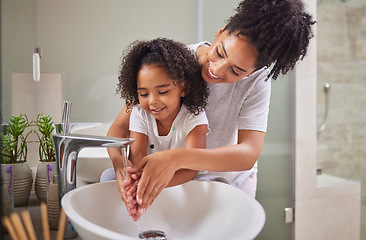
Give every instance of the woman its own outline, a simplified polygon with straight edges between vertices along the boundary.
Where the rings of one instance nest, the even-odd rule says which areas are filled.
[[[143,172],[139,181],[136,198],[139,205],[138,208],[141,213],[150,205],[156,197],[167,185],[176,171],[180,169],[198,170],[202,172],[196,178],[223,181],[236,186],[255,198],[256,186],[256,162],[261,152],[266,130],[270,95],[270,78],[276,79],[279,74],[284,74],[293,69],[297,61],[302,59],[306,54],[309,42],[313,35],[311,26],[315,23],[310,15],[304,11],[304,6],[301,0],[245,0],[239,4],[236,13],[223,28],[218,31],[212,44],[206,42],[188,46],[195,54],[202,68],[202,76],[209,85],[210,94],[206,111],[211,131],[207,138],[207,149],[186,149],[178,148],[155,153],[145,157],[128,172],[136,173],[143,168]],[[124,107],[108,131],[108,136],[119,137],[128,137],[128,122],[129,116]],[[120,153],[114,149],[110,149],[109,153],[113,163],[120,161]],[[122,182],[117,178],[118,187],[123,186]]]

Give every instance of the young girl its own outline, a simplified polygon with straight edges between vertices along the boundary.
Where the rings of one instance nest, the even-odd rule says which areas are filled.
[[[122,61],[117,90],[126,101],[127,111],[131,111],[130,120],[130,137],[136,140],[130,147],[129,159],[134,166],[145,156],[154,152],[175,148],[206,148],[206,135],[208,131],[208,123],[206,115],[203,109],[207,103],[208,92],[207,83],[202,79],[198,62],[185,46],[177,42],[166,39],[156,39],[149,41],[137,41],[132,44],[129,51],[124,57]],[[173,186],[193,179],[198,173],[194,170],[179,170],[174,173],[175,177],[167,186]],[[117,181],[121,176],[123,168],[120,162],[114,165]],[[153,188],[153,191],[159,192],[163,189]]]

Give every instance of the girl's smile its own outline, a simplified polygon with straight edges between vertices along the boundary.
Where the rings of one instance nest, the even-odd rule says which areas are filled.
[[[160,113],[166,108],[164,107],[162,108],[154,109],[150,109],[151,113],[153,113],[155,115]]]

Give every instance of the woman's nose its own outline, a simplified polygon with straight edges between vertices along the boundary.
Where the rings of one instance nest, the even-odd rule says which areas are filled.
[[[227,65],[225,60],[223,59],[213,62],[211,62],[210,67],[210,71],[216,76],[218,76],[223,75],[224,71],[224,70],[226,66]]]

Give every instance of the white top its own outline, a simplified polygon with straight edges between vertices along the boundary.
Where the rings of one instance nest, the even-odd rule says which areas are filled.
[[[150,113],[148,113],[138,104],[133,107],[130,118],[130,125],[129,127],[130,131],[138,132],[144,134],[148,136],[148,146],[147,153],[148,155],[155,152],[166,150],[174,148],[185,148],[186,139],[188,134],[198,125],[208,125],[207,115],[203,109],[197,116],[190,112],[183,104],[177,116],[173,122],[170,132],[165,136],[159,136],[157,127],[156,120]]]
[[[265,67],[258,70],[249,76],[235,83],[229,83],[209,84],[210,94],[208,100],[208,105],[206,108],[206,112],[209,122],[211,131],[207,137],[207,148],[215,148],[237,144],[237,140],[238,130],[253,130],[266,132],[271,90],[271,79],[266,80],[269,73],[269,68]],[[251,170],[239,172],[201,172],[196,178],[211,180],[217,178],[224,178],[227,182],[236,187],[241,188],[246,179],[253,173],[257,171],[257,163]],[[195,54],[197,49],[201,45],[211,46],[207,41],[190,45],[187,47]]]

